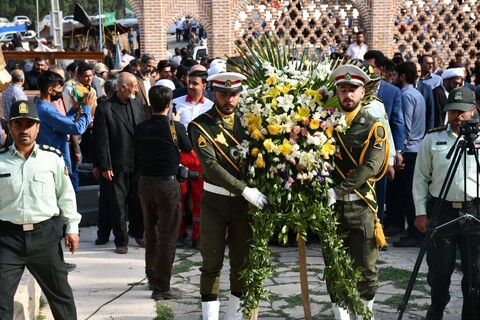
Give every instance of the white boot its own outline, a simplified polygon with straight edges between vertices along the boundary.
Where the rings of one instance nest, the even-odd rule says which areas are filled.
[[[368,301],[364,300],[362,300],[362,302],[364,305],[366,309],[370,310],[371,313],[372,311],[372,315],[371,320],[374,320],[373,311],[374,297],[373,299]],[[361,316],[357,316],[356,320],[363,320],[363,317]]]
[[[233,295],[230,295],[229,300],[227,311],[226,315],[225,320],[242,320],[243,318],[243,314],[240,309],[240,298],[237,297]]]
[[[350,320],[350,314],[348,309],[343,308],[336,304],[332,304],[332,309],[334,314],[335,320]]]
[[[219,314],[220,302],[218,301],[209,301],[207,302],[202,302],[202,308],[203,320],[218,320],[219,318]]]

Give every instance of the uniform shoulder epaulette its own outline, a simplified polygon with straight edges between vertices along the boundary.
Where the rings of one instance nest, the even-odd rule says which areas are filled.
[[[62,152],[54,147],[47,145],[43,144],[39,146],[41,150],[52,152],[56,154],[60,157],[62,156]]]
[[[382,103],[384,103],[384,101],[377,96],[376,95],[372,95],[372,97],[373,99],[378,101]]]
[[[10,149],[6,147],[2,147],[1,149],[0,147],[0,154],[3,153],[7,152],[7,151]]]
[[[449,127],[446,125],[442,126],[441,126],[429,129],[427,133],[432,133],[442,131],[447,129]]]

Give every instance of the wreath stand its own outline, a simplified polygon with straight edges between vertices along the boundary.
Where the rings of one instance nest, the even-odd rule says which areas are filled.
[[[311,311],[309,295],[308,280],[307,270],[306,255],[306,245],[305,240],[301,237],[299,237],[298,242],[299,265],[300,279],[301,291],[304,311],[305,319],[307,320],[311,320]]]
[[[307,268],[306,257],[306,245],[305,240],[301,237],[299,237],[298,242],[299,264],[301,290],[303,305],[305,317],[305,320],[311,320],[311,312],[309,295],[308,282]],[[259,306],[253,310],[250,320],[258,320],[258,314]]]

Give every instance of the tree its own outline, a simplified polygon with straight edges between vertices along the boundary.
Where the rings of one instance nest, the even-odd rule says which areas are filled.
[[[36,0],[28,0],[24,1],[12,0],[2,0],[0,3],[0,9],[1,15],[11,20],[14,16],[21,15],[26,15],[33,21],[35,21],[37,12],[36,4]],[[110,12],[115,11],[117,19],[123,17],[125,12],[125,7],[124,0],[103,0],[103,5],[102,12]],[[87,0],[76,0],[85,10],[89,15],[96,16],[99,10],[97,1]],[[63,13],[63,16],[73,15],[75,1],[67,0],[59,0],[60,9]],[[46,15],[50,13],[51,7],[51,0],[38,0],[38,4],[39,18],[42,19]]]

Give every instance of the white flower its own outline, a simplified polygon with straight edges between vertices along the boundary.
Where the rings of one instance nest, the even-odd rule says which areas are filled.
[[[295,108],[294,103],[293,105],[294,97],[295,96],[288,94],[287,94],[283,96],[276,97],[276,99],[280,107],[282,107],[285,112],[287,112],[291,109]]]

